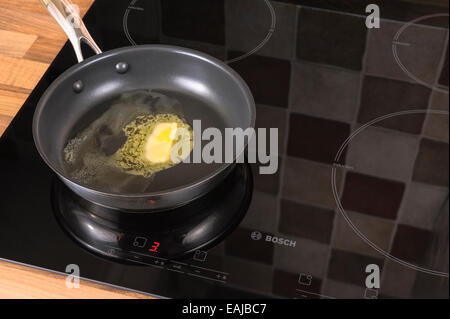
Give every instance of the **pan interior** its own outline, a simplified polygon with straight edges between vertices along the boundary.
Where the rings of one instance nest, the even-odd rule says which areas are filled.
[[[246,86],[231,72],[227,71],[220,62],[208,59],[201,55],[197,55],[188,50],[170,47],[143,46],[116,50],[92,58],[66,72],[52,86],[42,99],[38,107],[35,119],[35,138],[42,153],[51,167],[59,174],[72,181],[64,166],[63,151],[68,141],[108,109],[109,103],[123,93],[135,90],[151,90],[165,95],[178,101],[185,121],[192,127],[194,120],[201,120],[202,129],[213,126],[223,132],[226,127],[245,129],[253,124],[253,101],[249,98]],[[226,167],[226,163],[182,163],[156,173],[149,179],[135,175],[131,181],[123,183],[129,176],[116,176],[116,180],[109,183],[108,189],[89,187],[102,192],[123,194],[132,193],[150,193],[168,191],[194,184],[212,177]],[[119,62],[125,62],[131,66],[126,75],[117,73],[114,66]],[[84,83],[83,91],[77,94],[72,89],[73,82],[80,80]],[[197,147],[201,148],[209,141],[202,141],[199,145],[194,143],[194,152]],[[76,181],[83,186],[88,186]]]
[[[128,173],[111,163],[111,159],[114,155],[124,144],[127,139],[122,128],[142,114],[163,115],[163,122],[168,114],[186,122],[192,128],[194,119],[202,119],[202,125],[218,128],[222,133],[228,125],[224,117],[217,113],[204,101],[180,92],[145,90],[136,90],[124,93],[120,97],[106,102],[94,108],[79,121],[75,124],[71,134],[75,145],[81,145],[81,147],[65,147],[62,157],[64,158],[69,154],[74,158],[78,158],[75,165],[68,165],[67,157],[62,163],[65,173],[79,183],[104,192],[131,193],[150,192],[154,187],[155,183],[163,184],[169,187],[175,184],[182,185],[190,175],[194,173],[198,174],[198,169],[212,169],[212,166],[186,165],[181,163],[182,167],[176,170],[168,171],[169,175],[163,179],[158,176],[164,171],[175,167],[164,168],[148,176]]]

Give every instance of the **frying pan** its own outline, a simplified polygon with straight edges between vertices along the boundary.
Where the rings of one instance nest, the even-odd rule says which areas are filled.
[[[69,0],[40,0],[65,31],[74,48],[79,63],[66,71],[51,84],[39,101],[33,119],[33,137],[38,151],[45,162],[69,188],[82,197],[96,204],[129,212],[158,211],[175,208],[191,201],[205,194],[219,184],[232,170],[234,163],[180,163],[172,167],[155,173],[148,187],[142,192],[125,193],[92,188],[72,178],[64,168],[63,151],[69,140],[74,137],[79,130],[94,121],[99,114],[99,106],[116,97],[121,93],[135,90],[152,89],[178,99],[182,106],[186,121],[192,126],[193,119],[201,120],[202,128],[215,127],[223,131],[224,127],[245,129],[254,126],[255,118],[255,105],[251,92],[243,80],[232,69],[222,62],[206,54],[185,48],[161,45],[143,45],[121,48],[102,53],[88,32],[76,10]],[[83,61],[81,47],[82,40],[98,54]],[[204,144],[194,142],[193,152]]]

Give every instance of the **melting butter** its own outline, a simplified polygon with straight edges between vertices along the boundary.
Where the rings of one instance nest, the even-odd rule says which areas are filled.
[[[149,176],[157,171],[167,168],[177,163],[172,160],[172,149],[176,143],[180,143],[184,145],[188,144],[189,152],[193,149],[193,135],[192,128],[177,116],[172,114],[159,114],[155,115],[144,115],[138,117],[123,129],[128,138],[126,142],[113,156],[115,165],[128,173],[138,175]],[[179,130],[183,132],[189,132],[189,134],[178,134]]]

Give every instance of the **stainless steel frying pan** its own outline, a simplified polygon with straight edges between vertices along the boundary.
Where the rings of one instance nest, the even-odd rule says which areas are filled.
[[[179,47],[159,45],[145,45],[121,48],[102,53],[88,32],[77,12],[68,0],[41,0],[51,14],[65,31],[75,50],[79,63],[66,71],[51,84],[38,103],[33,120],[33,135],[36,146],[42,158],[67,186],[79,195],[92,202],[104,206],[134,212],[153,210],[157,211],[177,207],[205,194],[226,177],[233,167],[233,163],[194,164],[182,163],[156,173],[145,192],[133,193],[108,192],[91,188],[76,181],[67,174],[63,164],[63,151],[69,139],[73,137],[81,127],[86,126],[99,114],[98,107],[123,92],[140,89],[150,89],[160,91],[180,99],[187,122],[192,125],[192,121],[197,119],[202,121],[202,127],[216,127],[220,129],[227,127],[244,129],[255,126],[255,107],[252,95],[246,84],[232,69],[222,62],[206,54]],[[98,54],[84,61],[80,45],[83,40]]]

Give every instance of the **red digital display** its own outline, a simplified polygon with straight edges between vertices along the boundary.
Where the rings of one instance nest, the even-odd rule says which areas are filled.
[[[149,250],[149,251],[153,252],[157,252],[157,250],[160,244],[159,242],[153,242],[153,244]]]

